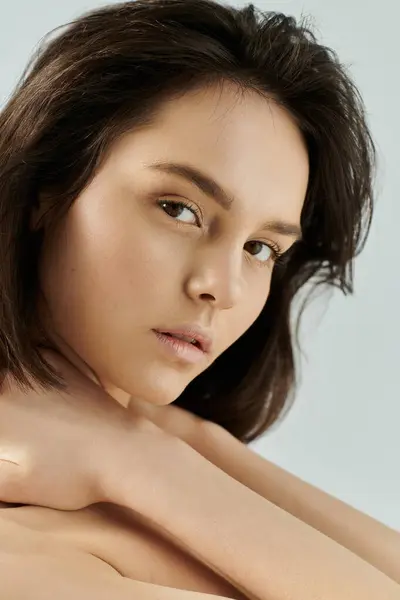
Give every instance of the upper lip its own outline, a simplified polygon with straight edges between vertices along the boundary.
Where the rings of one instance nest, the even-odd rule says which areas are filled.
[[[202,328],[196,325],[184,325],[174,328],[157,328],[156,331],[160,333],[167,333],[173,335],[179,335],[187,337],[196,340],[201,350],[205,353],[210,353],[212,348],[213,341],[211,336]]]

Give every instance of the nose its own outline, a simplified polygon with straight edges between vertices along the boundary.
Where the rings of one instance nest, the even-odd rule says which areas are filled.
[[[191,299],[197,302],[208,302],[216,308],[223,310],[234,307],[239,301],[242,294],[243,285],[242,276],[242,251],[234,251],[221,248],[209,248],[203,250],[196,258],[195,264],[192,266],[190,274],[185,282],[186,292]]]

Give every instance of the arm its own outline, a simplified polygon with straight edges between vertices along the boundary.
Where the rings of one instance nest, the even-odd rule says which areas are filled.
[[[169,600],[226,600],[224,597],[155,585],[129,579],[121,576],[110,566],[93,556],[76,550],[72,551],[65,545],[45,541],[42,535],[6,519],[0,517],[0,597],[5,600]]]
[[[214,464],[238,481],[275,505],[334,540],[375,567],[400,584],[400,533],[390,528],[280,468],[254,452],[220,427],[208,423],[201,430],[201,436],[197,436],[196,446],[199,452]]]
[[[7,600],[72,600],[140,600],[226,600],[225,597],[172,588],[131,580],[120,576],[104,577],[97,572],[86,571],[74,564],[67,564],[56,561],[51,556],[21,555],[3,556],[0,552],[0,576],[2,593]]]
[[[168,433],[183,440],[208,460],[233,478],[275,505],[301,520],[343,546],[400,584],[400,533],[397,532],[324,492],[292,475],[254,452],[221,427],[213,423],[203,420],[189,412],[175,406],[161,407],[154,407],[143,404],[136,404],[136,409]]]
[[[20,390],[6,389],[0,396],[0,431],[2,442],[0,461],[0,500],[36,504],[62,510],[73,510],[98,502],[113,502],[135,511],[224,578],[251,599],[266,600],[400,600],[400,586],[360,558],[251,490],[208,461],[186,443],[133,414],[129,413],[95,386],[91,386],[73,371],[69,377],[69,390],[45,394],[40,390],[27,394]]]
[[[158,448],[154,437],[153,447],[146,445],[146,478],[139,483],[129,452],[121,453],[117,448],[106,456],[102,456],[103,478],[102,485],[109,501],[131,509],[143,516],[164,534],[223,577],[248,597],[255,600],[375,600],[379,598],[400,600],[400,586],[376,569],[343,547],[273,504],[228,475],[180,440],[171,437],[171,443]]]

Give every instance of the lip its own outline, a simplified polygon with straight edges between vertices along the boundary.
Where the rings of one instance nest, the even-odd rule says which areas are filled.
[[[207,334],[205,330],[195,325],[184,325],[174,328],[158,328],[154,330],[157,333],[165,334],[169,334],[173,336],[178,335],[187,337],[196,340],[197,344],[196,349],[201,351],[205,354],[209,354],[212,349],[212,340],[211,336]]]

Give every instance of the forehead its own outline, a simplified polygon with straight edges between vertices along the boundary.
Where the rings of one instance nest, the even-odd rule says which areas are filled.
[[[185,94],[166,103],[161,107],[152,125],[147,129],[129,134],[116,150],[115,158],[119,157],[120,168],[124,163],[127,169],[138,162],[143,165],[159,160],[190,163],[214,178],[240,202],[252,200],[259,205],[275,207],[279,204],[280,215],[299,219],[307,188],[309,169],[307,149],[302,135],[293,117],[274,101],[253,92],[241,93],[230,85],[223,88],[209,88]]]

